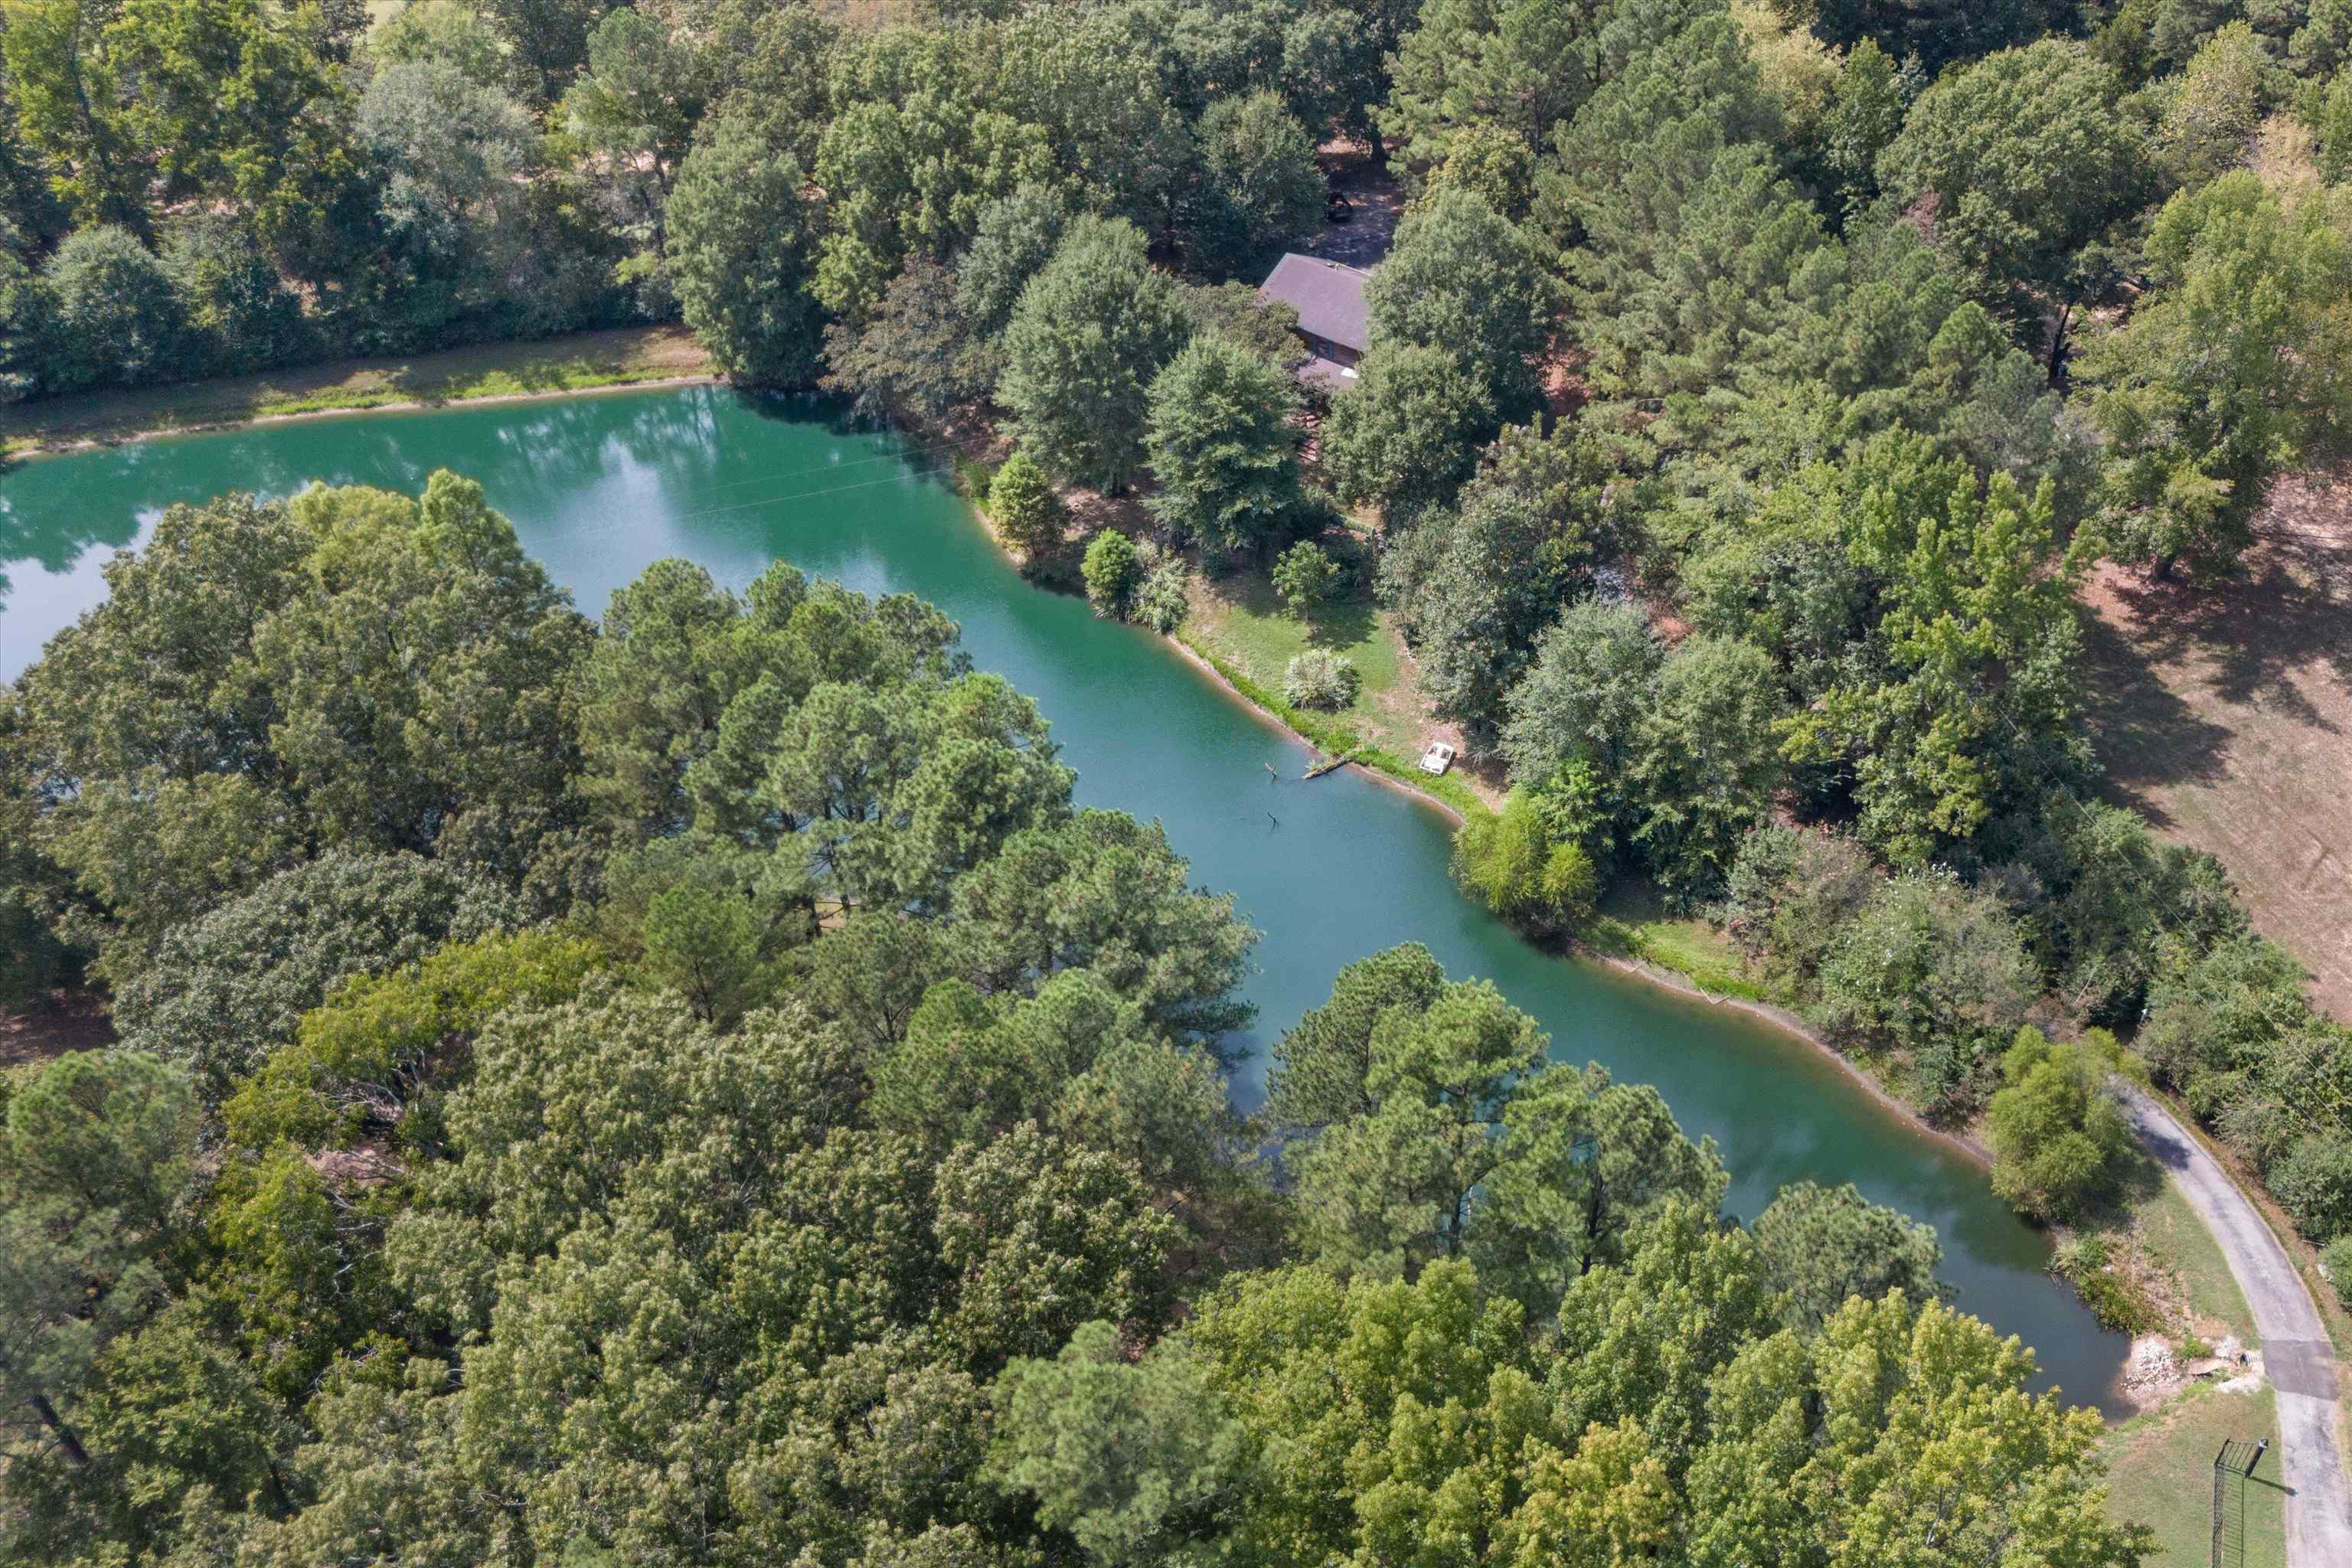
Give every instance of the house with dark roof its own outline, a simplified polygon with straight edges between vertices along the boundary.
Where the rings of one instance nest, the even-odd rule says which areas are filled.
[[[1298,312],[1300,335],[1304,338],[1310,356],[1297,372],[1301,379],[1335,389],[1353,384],[1356,375],[1355,366],[1369,345],[1368,317],[1363,290],[1368,273],[1331,261],[1294,253],[1285,254],[1260,289],[1261,297],[1291,304]]]

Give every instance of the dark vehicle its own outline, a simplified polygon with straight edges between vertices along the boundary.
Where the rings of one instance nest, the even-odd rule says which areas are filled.
[[[1336,224],[1342,224],[1351,221],[1353,215],[1353,205],[1345,194],[1335,189],[1327,192],[1327,221]]]

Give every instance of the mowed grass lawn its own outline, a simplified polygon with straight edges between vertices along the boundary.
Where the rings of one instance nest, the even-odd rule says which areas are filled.
[[[2259,1343],[2250,1310],[2218,1243],[2174,1182],[2161,1179],[2147,1186],[2147,1195],[2133,1204],[2131,1218],[2140,1243],[2158,1264],[2169,1271],[2181,1289],[2189,1315],[2200,1323],[2222,1325],[2250,1348]]]
[[[2111,1510],[2116,1518],[2149,1525],[2158,1534],[2158,1550],[2149,1560],[2152,1568],[2202,1568],[2210,1562],[2213,1460],[2225,1438],[2254,1439],[2276,1434],[2273,1397],[2268,1388],[2255,1394],[2226,1394],[2210,1386],[2192,1389],[2163,1408],[2114,1427],[2102,1448],[2110,1468]],[[2284,1494],[2278,1487],[2278,1456],[2274,1448],[2259,1461],[2254,1478],[2228,1486],[2224,1561],[2231,1568],[2284,1568]]]
[[[496,343],[397,358],[348,359],[310,366],[173,386],[84,395],[0,408],[0,449],[14,454],[89,442],[121,441],[153,432],[191,429],[291,415],[374,407],[395,403],[439,403],[487,397],[537,395],[700,375],[711,372],[709,358],[682,326],[610,329],[540,342]]]
[[[1196,577],[1186,635],[1207,652],[1277,696],[1291,659],[1316,647],[1349,658],[1363,679],[1354,703],[1328,716],[1354,729],[1367,742],[1406,756],[1422,749],[1400,689],[1403,659],[1402,641],[1388,620],[1364,596],[1326,605],[1306,619],[1295,616],[1276,599],[1265,571],[1251,567],[1217,579]]]

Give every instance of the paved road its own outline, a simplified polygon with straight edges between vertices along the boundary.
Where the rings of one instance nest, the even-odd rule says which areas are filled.
[[[2143,1144],[2176,1181],[2218,1242],[2251,1309],[2270,1380],[2275,1388],[2285,1512],[2287,1558],[2290,1568],[2345,1568],[2352,1563],[2352,1503],[2336,1437],[2338,1384],[2332,1350],[2316,1307],[2280,1243],[2256,1209],[2216,1162],[2159,1102],[2137,1089],[2126,1088],[2124,1100]]]

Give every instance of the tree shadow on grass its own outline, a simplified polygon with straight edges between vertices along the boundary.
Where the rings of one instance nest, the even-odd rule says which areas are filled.
[[[1378,608],[1363,581],[1367,567],[1353,539],[1319,536],[1309,542],[1319,544],[1341,564],[1343,573],[1333,595],[1300,614],[1292,610],[1275,592],[1271,574],[1278,551],[1269,551],[1261,558],[1235,557],[1225,574],[1214,579],[1214,592],[1231,605],[1255,617],[1289,622],[1301,627],[1308,646],[1336,653],[1361,647],[1376,637]]]
[[[1360,646],[1373,637],[1377,623],[1376,606],[1360,596],[1343,601],[1330,601],[1315,606],[1307,619],[1309,642],[1318,647],[1335,650]]]
[[[2166,1179],[2165,1168],[2148,1152],[2136,1144],[2116,1178],[2114,1193],[2102,1206],[2103,1212],[2098,1217],[2127,1221],[2132,1210],[2154,1200],[2161,1192]]]
[[[2095,580],[2098,596],[2114,607],[2103,619],[2120,627],[2137,659],[2158,668],[2186,668],[2221,701],[2282,712],[2297,721],[2336,734],[2341,716],[2320,711],[2294,684],[2297,673],[2321,665],[2338,685],[2352,687],[2352,478],[2338,468],[2293,476],[2276,484],[2255,526],[2256,542],[2243,558],[2240,576],[2208,587],[2111,569]]]
[[[2232,731],[2204,718],[2166,684],[2148,648],[2130,643],[2106,619],[2086,616],[2084,629],[2085,720],[2098,755],[2107,770],[2109,789],[2160,828],[2173,824],[2153,795],[2157,789],[2185,782],[2212,784],[2221,777]]]

